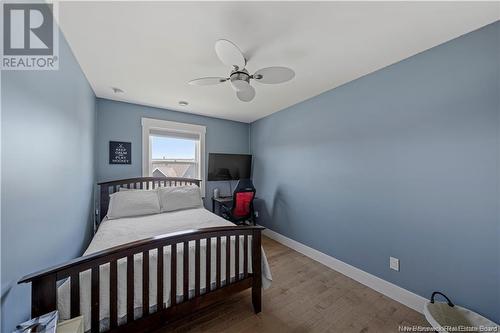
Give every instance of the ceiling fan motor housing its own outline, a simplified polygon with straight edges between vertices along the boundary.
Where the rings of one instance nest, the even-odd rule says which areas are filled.
[[[235,71],[231,73],[230,78],[231,86],[232,86],[234,90],[239,91],[246,88],[248,85],[250,81],[250,77],[249,73],[245,70],[241,71]]]

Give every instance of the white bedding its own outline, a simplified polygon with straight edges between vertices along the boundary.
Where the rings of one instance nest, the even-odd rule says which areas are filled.
[[[232,226],[233,224],[210,212],[203,208],[198,208],[146,216],[125,218],[103,221],[84,255],[89,254],[129,242],[172,232],[209,227],[226,226]],[[109,264],[100,266],[100,314],[101,330],[109,328]],[[90,330],[90,293],[91,275],[89,270],[80,274],[80,310],[84,318],[85,331]],[[118,314],[119,322],[123,322],[126,315],[126,258],[118,260]],[[142,311],[142,254],[134,256],[134,297],[135,317],[141,316]],[[70,281],[66,280],[58,289],[58,311],[61,319],[68,319],[70,315]],[[150,260],[149,304],[151,309],[156,307],[157,250],[151,250],[149,256]],[[164,248],[164,302],[168,308],[170,302],[170,246]],[[183,294],[183,247],[180,243],[177,247],[177,299],[181,298]],[[194,258],[195,242],[191,241],[189,247],[189,276],[189,295],[194,292]],[[206,243],[204,239],[200,243],[200,284],[203,293],[205,284],[205,273]],[[262,249],[262,279],[263,289],[270,286],[272,278],[265,254]],[[215,282],[216,258],[215,239],[211,240],[211,283],[213,289]],[[221,240],[221,278],[224,286],[226,278],[225,246],[225,236]],[[234,257],[235,237],[231,237],[231,260],[230,280],[235,278]],[[243,238],[240,238],[240,273],[243,274]],[[249,249],[248,272],[251,272],[251,236],[248,243]]]

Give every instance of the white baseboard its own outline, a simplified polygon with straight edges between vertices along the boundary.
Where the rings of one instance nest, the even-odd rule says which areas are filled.
[[[340,273],[349,277],[370,288],[400,303],[421,313],[423,313],[424,306],[427,301],[425,298],[364,271],[328,255],[298,242],[269,229],[265,229],[263,232],[264,235],[312,259],[319,262],[328,267]]]

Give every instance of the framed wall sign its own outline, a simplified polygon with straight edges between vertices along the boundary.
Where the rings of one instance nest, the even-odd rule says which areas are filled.
[[[127,142],[109,141],[109,164],[131,164],[131,142]]]

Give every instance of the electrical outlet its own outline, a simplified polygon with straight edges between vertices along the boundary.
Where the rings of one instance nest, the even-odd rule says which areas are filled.
[[[257,211],[254,212],[256,218],[260,217],[259,216],[259,212]]]
[[[392,269],[396,271],[399,271],[400,269],[399,259],[394,257],[390,257],[390,269]]]

